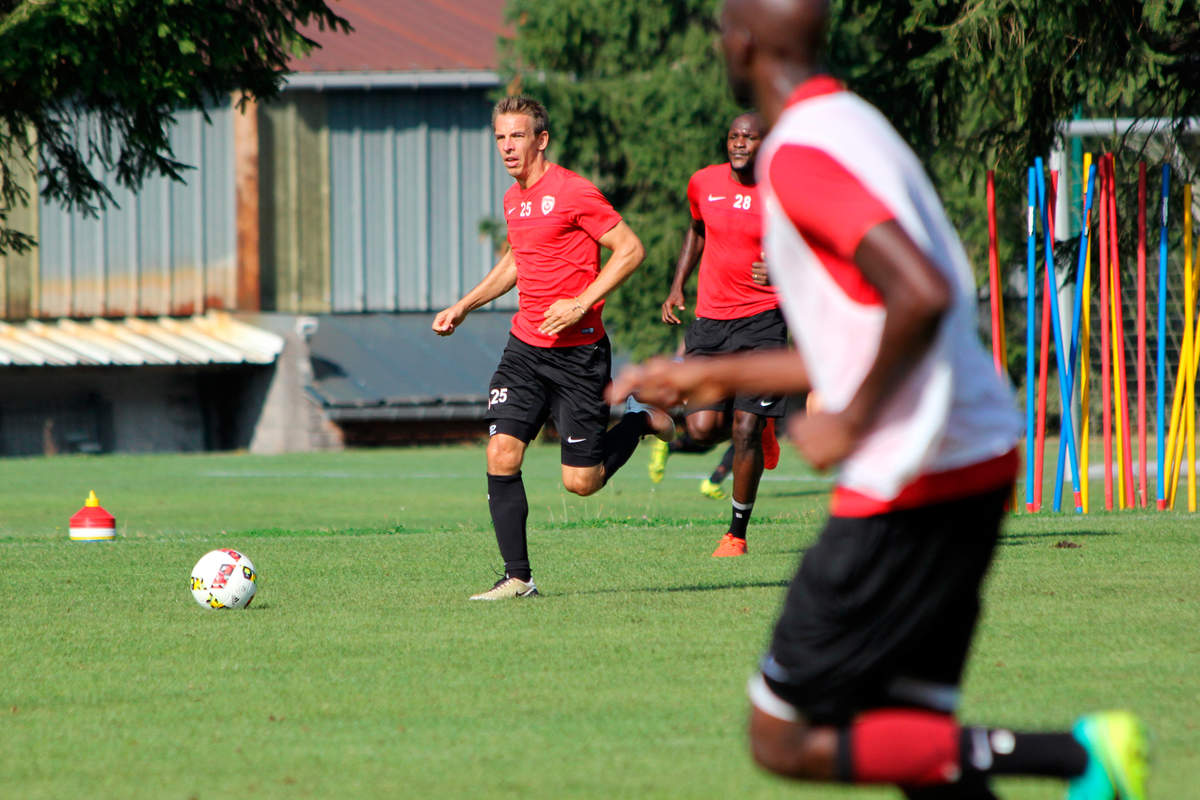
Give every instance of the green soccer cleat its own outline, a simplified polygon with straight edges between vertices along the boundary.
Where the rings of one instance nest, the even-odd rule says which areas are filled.
[[[1146,786],[1148,771],[1148,739],[1143,725],[1132,713],[1120,711],[1111,711],[1085,715],[1078,720],[1073,729],[1074,735],[1088,753],[1088,765],[1084,773],[1069,782],[1066,800],[1147,800]]]
[[[533,580],[526,581],[516,578],[506,576],[499,580],[487,591],[473,595],[468,599],[472,600],[491,601],[505,599],[512,599],[538,596],[539,592]]]
[[[700,493],[711,499],[722,499],[727,496],[719,484],[713,482],[706,478],[700,485]]]
[[[649,477],[652,482],[656,484],[661,482],[664,478],[666,465],[669,455],[669,444],[660,440],[655,440],[652,446],[648,469]]]

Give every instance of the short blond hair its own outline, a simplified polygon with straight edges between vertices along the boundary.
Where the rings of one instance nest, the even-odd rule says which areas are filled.
[[[530,117],[533,123],[534,134],[537,136],[549,130],[548,115],[544,106],[538,101],[523,95],[512,95],[502,99],[495,104],[492,114],[492,125],[501,114],[522,114]]]

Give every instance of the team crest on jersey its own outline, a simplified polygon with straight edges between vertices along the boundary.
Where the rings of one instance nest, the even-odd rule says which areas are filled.
[[[551,195],[546,195],[542,197],[541,204],[541,210],[544,215],[549,214],[553,209],[555,205],[555,198]]]

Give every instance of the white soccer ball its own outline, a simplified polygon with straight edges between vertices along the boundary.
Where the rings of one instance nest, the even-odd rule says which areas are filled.
[[[257,587],[257,573],[250,559],[238,551],[226,548],[207,552],[196,564],[192,570],[190,584],[192,593],[198,603],[207,608],[246,608],[255,595]]]

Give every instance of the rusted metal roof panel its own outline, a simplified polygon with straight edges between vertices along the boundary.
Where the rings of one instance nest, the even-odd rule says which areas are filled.
[[[504,22],[505,0],[440,0],[431,4],[425,0],[342,0],[332,6],[335,12],[349,21],[355,30],[349,35],[311,28],[303,32],[322,45],[292,65],[297,72],[340,72],[454,70],[493,70],[498,66],[497,41],[500,36],[512,32]]]
[[[276,334],[241,322],[224,312],[211,311],[203,315],[184,318],[169,317],[77,320],[63,319],[53,322],[32,320],[18,324],[0,323],[0,366],[119,366],[205,364],[271,364],[283,349],[283,339]]]

